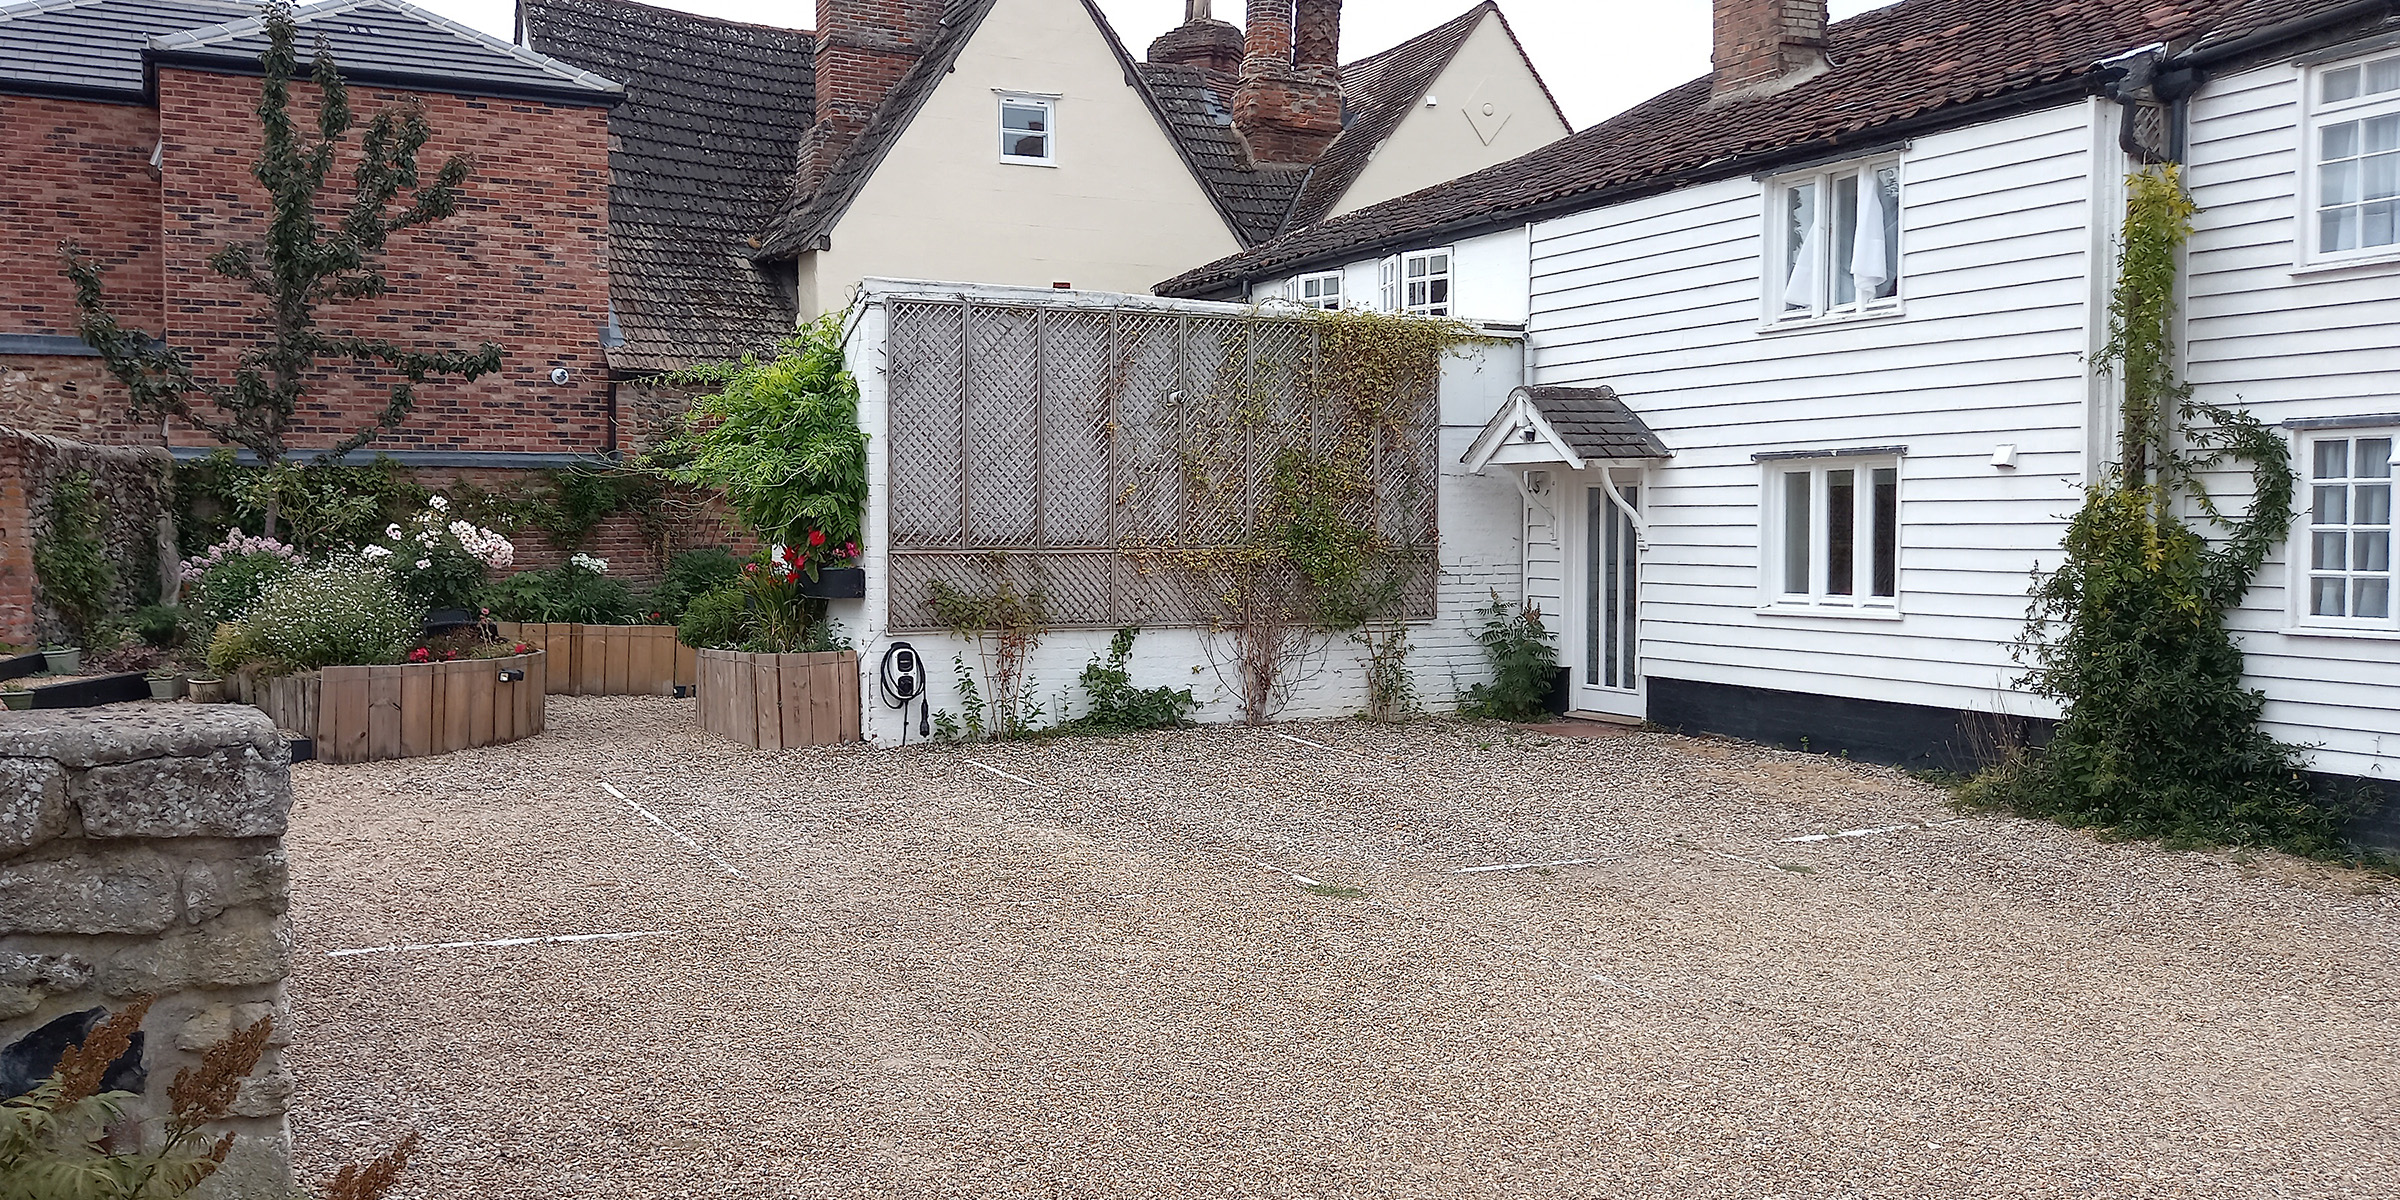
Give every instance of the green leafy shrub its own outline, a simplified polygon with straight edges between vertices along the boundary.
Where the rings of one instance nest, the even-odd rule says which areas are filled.
[[[300,556],[295,548],[275,539],[250,535],[236,531],[201,554],[180,563],[184,603],[197,619],[211,626],[235,619],[254,602],[267,586],[294,570]]]
[[[700,595],[689,602],[678,625],[678,637],[684,644],[703,649],[725,649],[738,648],[750,639],[755,623],[750,613],[749,596],[738,579]]]
[[[658,461],[678,463],[668,471],[675,480],[720,491],[735,514],[764,543],[793,548],[798,568],[814,580],[823,566],[842,565],[856,558],[867,491],[866,436],[858,425],[858,387],[846,367],[841,343],[842,314],[828,314],[782,345],[773,358],[748,358],[739,364],[701,368],[664,377],[664,382],[715,384],[723,390],[696,400],[679,433],[661,451]]]
[[[1128,663],[1139,628],[1125,627],[1114,633],[1106,659],[1094,658],[1083,670],[1078,680],[1090,704],[1086,714],[1068,723],[1068,728],[1076,732],[1107,735],[1185,726],[1199,705],[1192,690],[1161,687],[1145,689],[1133,687]]]
[[[1962,799],[2061,821],[2183,841],[2275,844],[2304,853],[2350,855],[2343,831],[2351,813],[2312,796],[2298,750],[2274,739],[2259,726],[2265,696],[2245,683],[2244,657],[2224,622],[2290,524],[2296,480],[2285,439],[2247,413],[2196,402],[2174,368],[2179,257],[2197,211],[2173,166],[2144,170],[2129,181],[2122,267],[2110,308],[2110,343],[2098,360],[2124,382],[2119,453],[2069,523],[2061,567],[2035,576],[2021,656],[2031,666],[2024,683],[2061,703],[2065,716],[2045,747],[2010,756],[1969,783]],[[2222,511],[2203,478],[2232,462],[2248,467],[2250,500],[2244,515]],[[2215,541],[2177,515],[2187,501],[2220,536]]]
[[[623,585],[603,572],[575,560],[554,569],[522,572],[494,582],[485,590],[484,601],[494,618],[507,621],[615,624],[636,623],[643,615],[633,594]]]
[[[133,633],[149,646],[164,649],[172,649],[182,644],[187,636],[186,612],[179,608],[160,605],[148,605],[136,610],[130,617],[129,624]]]
[[[102,534],[106,511],[89,472],[78,472],[58,482],[52,493],[47,529],[35,539],[33,559],[42,599],[78,639],[88,636],[107,613],[117,573],[108,556]]]
[[[406,522],[387,525],[379,539],[361,549],[360,555],[389,571],[403,590],[429,608],[475,608],[488,572],[505,569],[514,561],[514,544],[497,532],[452,515],[450,502],[441,495],[430,496],[425,507]]]
[[[1486,619],[1477,637],[1494,672],[1490,682],[1473,685],[1462,700],[1461,711],[1467,715],[1490,719],[1520,721],[1541,720],[1547,716],[1544,704],[1556,674],[1556,648],[1537,605],[1511,605],[1496,594],[1483,611]]]
[[[272,583],[237,623],[230,642],[239,652],[222,656],[235,661],[220,662],[220,648],[229,642],[222,634],[209,654],[212,669],[256,663],[299,671],[337,665],[398,664],[415,643],[422,628],[425,605],[403,591],[392,573],[360,557],[341,557],[319,566],[298,569]]]
[[[659,623],[680,624],[686,608],[698,597],[739,580],[742,574],[742,561],[724,548],[712,547],[679,553],[671,559],[660,583],[643,601],[645,618]]]

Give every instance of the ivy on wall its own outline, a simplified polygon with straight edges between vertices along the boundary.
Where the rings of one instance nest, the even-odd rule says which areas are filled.
[[[2064,563],[2035,577],[2020,658],[2030,668],[2023,683],[2060,703],[2065,714],[2049,743],[1988,769],[1968,786],[1968,799],[2061,821],[2189,842],[2268,843],[2307,853],[2345,853],[2346,809],[2313,796],[2296,748],[2279,742],[2259,727],[2265,696],[2244,683],[2244,657],[2225,623],[2291,521],[2295,479],[2285,439],[2245,411],[2199,402],[2180,378],[2175,353],[2180,259],[2197,211],[2173,165],[2131,176],[2120,272],[2109,311],[2109,341],[2100,361],[2123,387],[2117,459],[2089,489],[2066,534]],[[2210,479],[2236,469],[2247,475],[2248,504],[2240,511],[2221,503]]]

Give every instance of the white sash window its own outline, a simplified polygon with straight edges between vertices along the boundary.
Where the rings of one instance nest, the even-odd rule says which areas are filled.
[[[1768,269],[1765,274],[1767,316],[1773,321],[1886,311],[1897,306],[1901,292],[1901,177],[1898,163],[1834,168],[1781,179],[1769,186]]]

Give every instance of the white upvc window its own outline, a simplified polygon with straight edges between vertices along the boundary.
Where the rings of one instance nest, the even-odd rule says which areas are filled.
[[[1880,313],[1897,309],[1901,294],[1901,172],[1898,162],[1833,167],[1776,179],[1767,188],[1765,311],[1770,322]]]
[[[1453,276],[1453,255],[1451,249],[1442,249],[1407,253],[1383,263],[1384,310],[1431,316],[1452,316]]]
[[[2310,75],[2309,168],[2307,175],[2306,258],[2327,261],[2400,254],[2400,52],[2381,57],[2318,68]]]
[[[1024,165],[1057,166],[1055,116],[1057,104],[1054,97],[1002,93],[1000,97],[1000,160],[1004,163]]]
[[[1762,464],[1762,606],[1890,615],[1898,611],[1899,459],[1893,455],[1773,458]]]
[[[1289,299],[1307,308],[1338,311],[1344,307],[1344,276],[1340,271],[1298,277],[1291,285]]]
[[[2301,624],[2384,630],[2400,629],[2393,595],[2398,587],[2392,551],[2394,532],[2392,501],[2396,430],[2323,430],[2303,435],[2302,454],[2309,478],[2303,517],[2304,541],[2293,553],[2297,589],[2296,614]]]

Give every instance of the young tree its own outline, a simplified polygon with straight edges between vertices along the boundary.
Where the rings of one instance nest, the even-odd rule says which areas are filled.
[[[402,422],[414,406],[417,386],[438,375],[473,380],[500,367],[502,349],[488,342],[473,351],[415,350],[385,339],[328,331],[319,325],[320,305],[380,298],[389,288],[380,263],[391,235],[452,216],[473,163],[467,155],[450,157],[430,182],[421,184],[417,156],[432,132],[420,106],[405,104],[376,113],[360,140],[345,212],[326,186],[355,122],[342,78],[329,51],[318,50],[310,76],[319,91],[316,138],[305,139],[293,120],[291,86],[298,70],[297,28],[287,3],[269,7],[259,115],[263,146],[251,173],[269,195],[268,218],[263,239],[224,242],[208,261],[212,270],[258,296],[269,319],[264,340],[242,351],[227,378],[204,378],[184,354],[118,322],[103,295],[103,272],[72,242],[61,246],[80,310],[79,333],[130,393],[137,419],[172,416],[256,455],[263,464],[279,468],[286,459],[288,426],[326,359],[397,377],[380,412],[315,456],[318,462],[334,461]],[[271,535],[278,515],[271,499],[265,517]],[[320,221],[321,205],[339,221]]]

